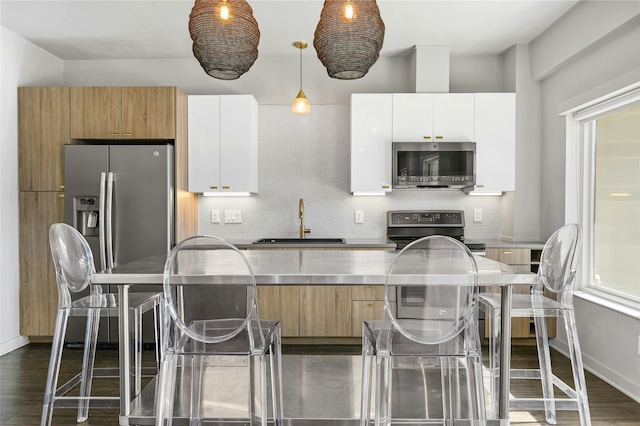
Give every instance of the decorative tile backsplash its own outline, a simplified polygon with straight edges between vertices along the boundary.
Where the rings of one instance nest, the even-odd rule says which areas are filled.
[[[305,226],[311,229],[310,237],[386,238],[386,211],[393,210],[431,209],[465,210],[465,237],[472,239],[498,239],[501,227],[500,217],[501,205],[500,197],[490,196],[476,197],[452,190],[396,190],[384,196],[354,196],[350,194],[350,158],[349,105],[313,105],[310,115],[301,116],[291,113],[289,105],[259,105],[259,193],[250,197],[199,197],[199,234],[215,235],[229,239],[255,239],[267,237],[297,237],[299,233],[298,201],[302,198],[305,204]],[[224,224],[224,210],[241,210],[242,223]],[[364,210],[364,224],[355,224],[354,210]],[[221,223],[211,223],[211,210],[221,210]],[[474,208],[482,208],[482,223],[473,223]]]

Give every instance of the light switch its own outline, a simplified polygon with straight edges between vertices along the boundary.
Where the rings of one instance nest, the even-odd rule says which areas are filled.
[[[241,210],[225,210],[224,213],[224,222],[227,223],[240,223],[242,222],[241,215]]]
[[[220,210],[211,210],[211,223],[220,223]]]
[[[354,215],[355,223],[359,224],[364,223],[364,211],[362,210],[356,210],[354,211]]]

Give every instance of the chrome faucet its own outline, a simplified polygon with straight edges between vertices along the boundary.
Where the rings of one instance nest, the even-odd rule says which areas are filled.
[[[304,203],[303,199],[299,199],[299,207],[300,229],[300,239],[304,239],[306,234],[311,232],[311,228],[305,228],[304,225]]]

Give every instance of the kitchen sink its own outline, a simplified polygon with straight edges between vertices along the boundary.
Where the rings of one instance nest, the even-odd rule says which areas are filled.
[[[346,242],[344,238],[307,238],[303,239],[299,238],[265,238],[254,241],[253,244],[345,244]]]

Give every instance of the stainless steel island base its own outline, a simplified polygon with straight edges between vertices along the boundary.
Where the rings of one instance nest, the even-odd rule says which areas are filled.
[[[309,426],[313,425],[354,426],[360,423],[361,355],[283,355],[284,426]],[[248,372],[247,368],[219,365],[213,357],[207,364],[203,387],[204,424],[227,425],[248,424]],[[440,369],[436,368],[422,370],[394,368],[393,405],[394,420],[397,416],[400,422],[415,424],[441,424],[442,399]],[[124,424],[154,425],[154,408],[155,378],[131,404],[131,414]],[[173,425],[188,425],[191,378],[189,367],[178,370]],[[462,415],[466,415],[466,391],[463,386],[461,390]],[[455,425],[470,424],[465,419],[456,420]]]

